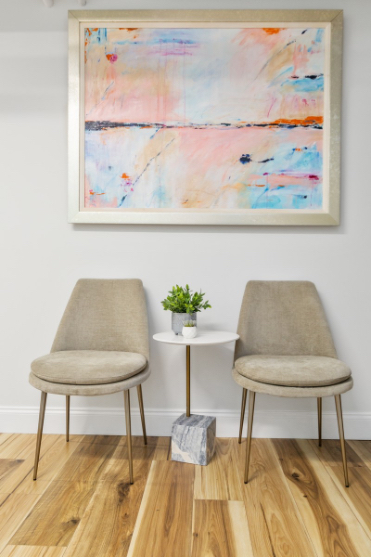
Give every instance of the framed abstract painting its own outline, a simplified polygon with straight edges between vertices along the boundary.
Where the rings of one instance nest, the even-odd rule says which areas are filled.
[[[342,10],[139,10],[135,11],[69,11],[69,221],[75,223],[119,223],[216,225],[339,225],[342,26]]]

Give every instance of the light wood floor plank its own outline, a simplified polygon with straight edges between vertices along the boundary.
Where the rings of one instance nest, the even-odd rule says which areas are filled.
[[[350,538],[357,554],[361,557],[365,555],[371,554],[371,540],[366,531],[367,527],[358,513],[354,513],[352,507],[347,499],[347,494],[352,488],[339,489],[335,482],[336,476],[333,472],[334,466],[328,466],[320,459],[316,449],[316,442],[301,439],[296,441],[301,451],[305,456],[318,479],[327,496],[331,501],[333,508],[337,510],[338,514],[342,521],[340,530],[347,529],[347,534]]]
[[[16,546],[6,546],[2,552],[0,554],[1,557],[9,557]]]
[[[120,556],[126,555],[130,542],[141,497],[140,490],[141,486],[138,481],[132,486],[127,482],[117,483],[99,482],[95,493],[66,551],[66,557],[72,557],[76,555],[80,557],[92,557],[114,555]],[[135,501],[139,497],[139,504]]]
[[[194,487],[194,465],[170,461],[153,461],[141,505],[128,555],[130,557],[189,557],[191,552],[193,491]]]
[[[371,441],[348,441],[348,443],[353,449],[362,459],[366,466],[370,469],[371,469]]]
[[[156,437],[152,437],[148,439],[148,444],[144,445],[142,437],[132,437],[132,448],[134,475],[134,482],[136,482],[136,478],[141,479],[148,476],[151,463],[154,459],[157,453],[158,444],[162,442]],[[128,481],[129,475],[128,453],[126,444],[119,444],[112,455],[100,477],[100,481],[105,481],[119,483]]]
[[[245,442],[240,446],[235,439],[218,439],[215,459],[205,468],[169,460],[170,438],[148,437],[148,445],[144,446],[142,437],[133,437],[134,485],[129,485],[128,455],[126,436],[74,436],[73,442],[65,443],[65,436],[45,435],[42,442],[38,481],[31,481],[36,435],[0,434],[0,557],[127,557],[225,557],[371,557],[371,441],[351,441],[347,443],[351,488],[344,488],[341,455],[338,441],[324,441],[321,450],[314,441],[253,439],[249,484],[243,485]]]
[[[113,445],[109,444],[105,445],[80,443],[65,464],[56,479],[60,481],[95,481],[99,480],[115,450],[117,445]]]
[[[83,435],[75,435],[70,438],[70,442],[77,443],[97,444],[104,445],[126,446],[127,441],[125,436]],[[165,437],[147,436],[147,442],[149,447],[156,445],[156,454],[154,458],[156,460],[167,460],[170,448],[171,437]],[[141,436],[132,436],[133,443],[133,447],[139,447],[144,446],[143,437]]]
[[[234,453],[237,449],[238,444],[237,439],[217,438],[215,449],[216,454],[210,463],[206,466],[196,466],[195,471],[195,499],[213,499],[243,501],[241,479],[234,462]]]
[[[157,442],[155,452],[153,458],[155,460],[169,460],[171,455],[170,456],[171,444],[171,437],[157,437]],[[151,438],[148,438],[148,443],[150,439]]]
[[[134,530],[135,524],[146,483],[146,475],[141,479],[137,472],[133,486],[128,483],[128,475],[126,481],[115,483],[99,481],[95,493],[66,551],[66,557],[72,557],[78,554],[79,557],[93,557],[113,555],[123,556],[127,554]]]
[[[17,434],[9,433],[1,433],[0,436],[0,451],[1,449],[1,445],[2,445],[12,436]]]
[[[323,454],[320,448],[310,441],[311,446],[325,467],[342,495],[352,509],[355,515],[363,526],[371,540],[371,471],[367,466],[361,467],[350,467],[348,471],[350,487],[346,488],[344,484],[344,475],[341,460],[335,465],[329,465],[326,460],[326,455]]]
[[[2,494],[0,497],[0,553],[9,543],[9,541],[15,532],[27,515],[30,512],[40,496],[36,493],[27,495],[23,494],[16,494]]]
[[[62,557],[65,552],[65,548],[61,547],[30,546],[7,546],[3,552],[1,553],[0,557]]]
[[[36,435],[28,435],[14,434],[9,436],[1,446],[0,444],[1,458],[20,459],[24,459],[28,457],[34,451],[36,444]]]
[[[57,547],[49,547],[43,557],[61,557],[65,555],[65,548]]]
[[[155,456],[159,438],[148,438],[148,445],[144,446],[142,437],[134,437],[133,441],[134,471],[134,485],[129,484],[129,471],[127,449],[126,445],[118,445],[98,483],[97,489],[66,551],[65,557],[74,557],[77,553],[79,557],[117,556],[126,555],[130,544],[152,461]]]
[[[41,452],[41,456],[39,461],[37,481],[33,483],[44,482],[49,482],[54,479],[59,479],[59,473],[63,467],[69,460],[74,453],[79,448],[74,444],[66,443],[64,436],[60,436],[57,440],[45,453]],[[33,474],[33,465],[29,475],[25,478],[25,482],[30,481]],[[32,454],[32,459],[35,457]]]
[[[298,514],[296,505],[286,482],[276,454],[270,440],[264,439],[253,439],[251,457],[249,483],[244,486],[243,493],[253,550],[256,557],[316,557],[313,545],[309,538],[302,519]],[[239,445],[239,466],[241,482],[243,482],[246,442]]]
[[[340,441],[336,439],[330,440],[323,440],[322,445],[319,449],[321,453],[326,461],[326,466],[338,466],[342,463],[342,459]],[[365,466],[364,462],[354,449],[346,441],[346,448],[347,456],[348,468],[353,467],[360,467]],[[318,445],[316,441],[312,442]]]
[[[289,486],[300,512],[303,517],[306,528],[315,547],[317,555],[322,555],[358,557],[358,554],[354,546],[348,529],[342,518],[341,511],[334,506],[325,488],[321,483],[310,463],[295,440],[281,439],[273,439],[272,443],[277,453]]]
[[[234,545],[236,549],[236,553],[238,557],[254,557],[246,513],[245,504],[238,501],[228,501],[229,513],[232,520],[232,532],[234,539]]]
[[[193,532],[192,557],[253,557],[245,508],[243,501],[211,500],[194,500]]]
[[[24,461],[19,459],[0,459],[0,493],[9,493],[6,491],[2,491],[1,488],[2,485],[6,484],[10,477],[16,472],[19,467]]]
[[[10,545],[22,545],[67,546],[71,539],[75,531],[96,488],[96,483],[92,482],[83,482],[75,481],[67,482],[53,481],[42,496],[10,541]]]
[[[49,481],[52,476],[54,471],[56,473],[65,460],[62,452],[56,455],[55,453],[58,447],[62,447],[61,438],[50,435],[45,435],[41,447],[39,464],[38,477],[41,483],[32,481],[33,468],[34,464],[34,452],[36,447],[34,446],[33,452],[29,454],[25,460],[21,461],[19,466],[15,468],[12,472],[5,477],[0,479],[0,493],[41,493],[45,486],[44,481]],[[75,447],[68,448],[64,449],[66,455],[73,451]],[[49,450],[51,452],[49,457]]]
[[[89,444],[108,445],[113,445],[117,446],[122,440],[122,436],[100,435],[70,435],[70,443],[85,443]]]
[[[21,462],[20,466],[14,469],[13,473],[7,476],[0,481],[0,488],[7,493],[1,495],[0,520],[0,551],[9,541],[28,513],[30,513],[37,502],[41,495],[46,489],[48,485],[47,481],[32,481],[33,459],[33,453],[32,456],[27,456],[25,460]],[[40,462],[55,445],[58,441],[59,436],[53,436],[45,436],[40,455]],[[13,507],[13,503],[19,502],[19,509]],[[34,437],[32,436],[20,436],[23,437]]]

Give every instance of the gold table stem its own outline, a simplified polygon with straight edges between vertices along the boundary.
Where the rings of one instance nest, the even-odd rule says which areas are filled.
[[[186,416],[190,418],[190,345],[187,345],[186,348]]]

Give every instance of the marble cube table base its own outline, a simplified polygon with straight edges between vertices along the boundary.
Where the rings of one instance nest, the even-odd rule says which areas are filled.
[[[184,413],[173,423],[172,430],[172,460],[202,465],[207,465],[210,461],[214,453],[215,447],[216,423],[216,418],[211,416],[195,415],[188,417]]]

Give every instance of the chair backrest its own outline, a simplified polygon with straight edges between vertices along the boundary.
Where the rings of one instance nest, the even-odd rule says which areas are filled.
[[[142,281],[138,279],[81,279],[76,284],[66,308],[55,337],[51,352],[71,350],[95,350],[122,351],[140,353],[148,359],[149,355],[148,325],[146,303]]]
[[[333,357],[337,357],[332,337],[321,302],[314,284],[307,281],[249,281],[246,286],[241,308],[238,326],[238,333],[240,337],[236,344],[235,359],[247,355],[259,354],[264,355],[313,355]]]

